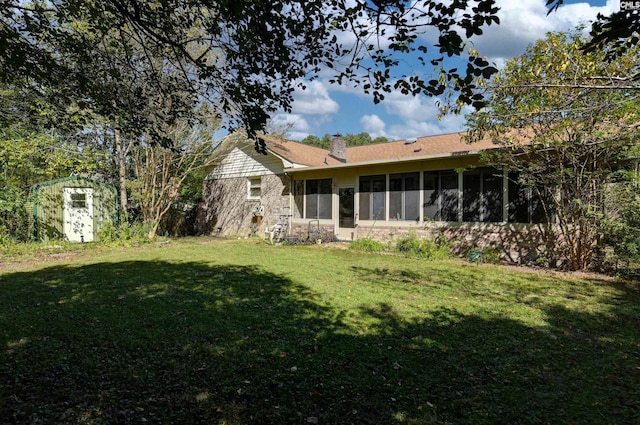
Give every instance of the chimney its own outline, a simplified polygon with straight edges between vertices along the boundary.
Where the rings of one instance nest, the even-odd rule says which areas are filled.
[[[346,142],[341,138],[341,134],[337,134],[333,135],[333,139],[331,140],[329,157],[330,156],[334,158],[341,162],[345,163],[347,162],[346,153]]]

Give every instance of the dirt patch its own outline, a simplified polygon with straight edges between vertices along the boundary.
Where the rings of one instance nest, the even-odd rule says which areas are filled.
[[[28,256],[28,258],[18,259],[0,260],[0,271],[10,269],[19,269],[28,268],[45,263],[67,262],[77,259],[81,254],[77,252],[58,252],[54,253],[50,252],[39,252]]]

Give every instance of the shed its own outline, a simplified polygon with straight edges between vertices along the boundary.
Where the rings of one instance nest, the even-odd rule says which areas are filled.
[[[32,222],[34,239],[39,241],[58,240],[67,240],[73,242],[90,242],[98,239],[97,234],[105,223],[116,224],[118,219],[118,203],[117,192],[114,186],[83,177],[74,176],[40,183],[33,186]]]

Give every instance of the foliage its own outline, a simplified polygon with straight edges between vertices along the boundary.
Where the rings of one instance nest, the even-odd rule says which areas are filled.
[[[76,174],[91,175],[103,169],[104,150],[95,147],[86,136],[86,132],[80,131],[68,120],[67,124],[57,127],[61,118],[53,116],[51,104],[47,103],[40,95],[27,88],[17,88],[0,84],[0,188],[0,226],[4,227],[14,239],[24,241],[29,240],[31,236],[28,231],[28,217],[32,185],[45,181]],[[76,109],[75,114],[83,112]]]
[[[638,98],[626,85],[617,86],[618,77],[640,66],[640,57],[634,49],[614,63],[603,60],[605,53],[598,51],[586,52],[582,50],[584,39],[577,30],[571,34],[555,33],[529,47],[524,55],[510,60],[493,82],[490,108],[469,117],[470,141],[488,137],[504,148],[487,156],[487,160],[495,165],[507,167],[514,177],[542,202],[549,226],[544,227],[549,239],[557,249],[567,268],[578,270],[590,267],[602,241],[604,216],[615,216],[624,199],[609,204],[613,209],[605,209],[605,200],[617,172],[630,164],[629,159],[636,155],[639,132],[636,124],[640,118]],[[593,88],[593,82],[600,82],[603,87]]]
[[[14,242],[10,235],[5,226],[0,225],[0,248],[4,249],[9,246],[13,244]]]
[[[605,51],[607,60],[615,60],[617,57],[626,55],[627,50],[635,48],[640,40],[640,12],[637,10],[624,10],[620,4],[620,9],[609,16],[599,14],[597,18],[592,24],[590,33],[591,38],[584,48],[587,52],[596,50]],[[563,5],[564,0],[547,0],[547,4],[550,8],[549,13],[553,12],[559,7]],[[622,77],[625,82],[632,82],[636,77],[635,71]],[[634,4],[637,6],[637,2],[624,2]]]
[[[423,238],[418,238],[414,232],[409,232],[407,235],[397,240],[395,246],[396,251],[406,256],[434,260],[439,260],[449,258],[451,249],[449,242],[443,234],[434,240]]]
[[[18,188],[9,186],[5,186],[0,193],[0,228],[5,235],[14,239],[25,241],[29,239],[28,230],[28,213],[27,204],[28,195],[22,190]],[[1,183],[7,184],[5,181]]]
[[[349,248],[355,250],[359,251],[372,252],[381,252],[387,250],[387,245],[382,242],[368,238],[359,238],[349,243]]]
[[[625,201],[620,209],[619,216],[613,217],[605,221],[603,241],[606,245],[612,247],[617,258],[626,261],[632,261],[636,262],[640,261],[640,196],[637,185],[618,186],[612,202],[616,202],[621,199],[625,199]]]
[[[148,226],[146,226],[139,222],[128,223],[126,220],[118,224],[114,224],[110,222],[104,222],[98,234],[98,239],[101,244],[109,246],[130,246],[148,242],[149,240],[148,236],[149,230]]]
[[[133,149],[133,164],[135,172],[135,180],[130,183],[131,199],[137,203],[141,210],[144,223],[149,226],[149,237],[154,238],[163,219],[177,200],[181,198],[182,190],[193,189],[193,180],[202,174],[196,174],[218,159],[218,155],[214,154],[214,150],[212,142],[214,132],[217,128],[217,121],[212,119],[203,121],[195,125],[191,126],[186,123],[178,123],[168,135],[172,140],[172,148],[145,143],[140,144]],[[191,182],[191,186],[185,187],[185,182]]]
[[[375,256],[317,246],[276,247],[251,240],[187,239],[135,248],[98,248],[66,258],[58,256],[21,265],[9,264],[0,268],[0,296],[4,308],[0,317],[3,345],[0,355],[1,394],[0,415],[7,423],[111,423],[276,424],[325,423],[391,424],[594,423],[639,423],[640,391],[637,384],[640,302],[638,286],[591,277],[583,279],[555,273],[528,273],[496,266],[477,267],[461,262],[424,262],[395,257]]]
[[[499,23],[494,0],[475,0],[467,2],[423,1],[414,4],[401,0],[379,2],[338,0],[226,1],[221,2],[168,0],[98,1],[70,0],[50,2],[10,0],[4,2],[0,14],[0,81],[20,81],[50,90],[58,105],[85,104],[109,121],[119,123],[126,132],[139,136],[149,133],[162,140],[161,126],[191,116],[194,99],[207,99],[221,113],[247,128],[251,135],[264,126],[271,111],[290,110],[294,88],[328,68],[334,71],[333,83],[357,84],[378,103],[394,88],[413,95],[443,96],[449,108],[456,110],[467,104],[479,107],[483,105],[479,79],[490,77],[497,70],[474,52],[466,55],[465,42],[482,33],[486,26]],[[433,73],[403,73],[402,58],[419,53],[422,66],[435,68]],[[445,56],[466,56],[466,66],[447,68],[442,64]],[[437,30],[428,42],[423,35],[430,29]],[[172,96],[186,90],[193,96]]]
[[[490,264],[500,264],[501,260],[500,252],[494,247],[486,247],[481,250],[481,254],[482,262]]]

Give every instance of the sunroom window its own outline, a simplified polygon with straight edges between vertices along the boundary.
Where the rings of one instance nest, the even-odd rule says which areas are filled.
[[[362,220],[385,220],[386,196],[386,175],[374,175],[370,176],[362,176],[359,180],[359,218]]]
[[[502,171],[494,168],[487,167],[464,172],[463,177],[463,221],[468,222],[501,222],[503,219],[503,176]]]
[[[419,220],[419,183],[420,176],[418,172],[412,172],[414,173],[394,174],[389,175],[389,220],[395,220],[415,221]]]
[[[310,219],[332,219],[332,179],[315,179],[313,180],[306,180],[305,201],[305,218]]]
[[[458,200],[459,196],[458,185],[458,173],[453,170],[444,170],[440,171],[428,171],[424,172],[424,179],[423,183],[424,195],[423,212],[425,220],[431,219],[437,221],[450,221],[454,222],[458,221]]]

